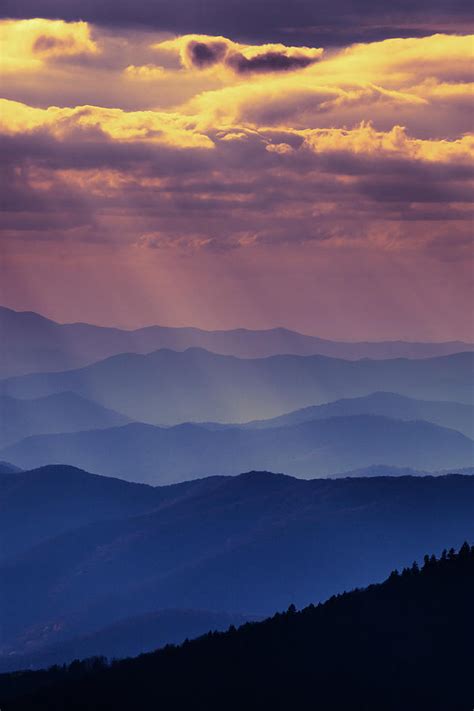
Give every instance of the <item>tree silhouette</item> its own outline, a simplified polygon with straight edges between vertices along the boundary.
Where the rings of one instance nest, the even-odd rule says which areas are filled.
[[[106,711],[178,711],[192,709],[211,711],[231,711],[273,709],[320,709],[324,711],[448,711],[466,711],[472,708],[473,694],[472,678],[474,626],[474,549],[466,541],[457,554],[453,550],[437,559],[426,555],[421,571],[416,564],[399,574],[394,570],[385,583],[333,597],[324,604],[312,605],[298,612],[294,605],[261,623],[248,623],[237,629],[231,627],[226,633],[210,633],[196,640],[108,665],[100,658],[74,662],[67,667],[55,667],[43,672],[26,672],[0,676],[0,706],[3,711]]]

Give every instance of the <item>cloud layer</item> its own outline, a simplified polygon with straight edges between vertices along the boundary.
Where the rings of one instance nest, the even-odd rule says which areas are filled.
[[[157,319],[170,322],[197,320],[205,326],[286,324],[332,336],[468,337],[469,326],[459,311],[471,292],[472,163],[474,140],[469,132],[472,113],[471,59],[472,37],[448,34],[356,44],[336,50],[280,44],[245,44],[220,36],[187,35],[167,37],[135,30],[105,29],[85,23],[41,20],[0,23],[6,61],[5,99],[0,104],[0,125],[4,154],[4,229],[2,239],[6,301],[31,307],[27,289],[20,290],[17,279],[26,277],[33,261],[53,275],[41,296],[45,310],[61,317],[59,304],[77,303],[76,281],[64,282],[61,269],[74,262],[76,275],[102,273],[91,285],[106,314],[115,311],[120,295],[109,295],[118,273],[123,284],[139,279],[147,312],[128,293],[122,305],[123,323]],[[381,333],[380,319],[384,307],[393,328]],[[169,303],[165,313],[155,311],[158,300]],[[258,301],[261,312],[249,306],[248,299]],[[217,305],[214,288],[226,297]],[[88,295],[82,296],[82,308],[87,312]],[[360,320],[348,311],[359,308]]]
[[[102,0],[98,2],[91,0],[3,0],[3,17],[19,18],[40,16],[54,19],[60,17],[70,21],[85,20],[108,27],[121,27],[140,26],[182,35],[193,32],[211,35],[231,35],[239,39],[250,38],[255,41],[292,43],[319,46],[343,45],[358,41],[368,42],[393,37],[413,37],[432,34],[436,32],[467,32],[472,24],[472,9],[469,0],[410,0],[400,0],[388,8],[377,0],[336,0],[330,3],[311,0],[275,0],[270,4],[265,0],[240,0],[236,2],[224,2],[220,0],[207,0],[204,11],[202,0],[175,0],[171,2],[151,2],[147,0]]]

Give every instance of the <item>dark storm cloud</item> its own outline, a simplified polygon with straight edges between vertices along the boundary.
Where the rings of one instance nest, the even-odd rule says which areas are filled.
[[[95,0],[4,0],[2,16],[15,18],[32,17],[61,18],[67,20],[85,20],[107,25],[145,26],[159,30],[167,30],[178,33],[224,34],[235,39],[286,42],[292,37],[292,43],[320,45],[343,44],[356,41],[372,41],[392,36],[415,36],[449,29],[454,22],[459,22],[459,31],[464,31],[462,22],[470,20],[471,12],[468,0],[454,0],[448,3],[444,0],[400,0],[387,12],[378,0],[335,0],[331,3],[314,0],[277,0],[270,5],[264,0],[209,0],[205,3],[200,0],[175,0],[171,3],[146,0],[103,0],[99,3]]]

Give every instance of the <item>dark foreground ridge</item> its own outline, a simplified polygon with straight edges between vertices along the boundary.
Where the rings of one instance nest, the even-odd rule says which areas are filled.
[[[421,569],[416,565],[392,574],[384,583],[337,596],[316,607],[311,605],[298,613],[292,606],[284,613],[260,623],[249,623],[225,633],[211,633],[196,640],[107,666],[100,658],[40,672],[21,672],[0,676],[0,707],[5,711],[44,709],[49,711],[181,709],[304,709],[373,711],[471,711],[474,701],[474,684],[472,679],[474,626],[474,548],[465,543],[458,553],[444,551],[440,559],[426,556]]]

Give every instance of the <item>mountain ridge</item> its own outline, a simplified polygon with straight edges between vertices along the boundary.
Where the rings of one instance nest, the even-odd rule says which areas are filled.
[[[264,358],[246,359],[212,353],[203,349],[190,348],[184,351],[163,349],[147,354],[120,354],[81,368],[62,372],[29,374],[0,381],[0,393],[19,398],[35,398],[63,391],[70,391],[135,420],[160,425],[169,425],[187,421],[241,422],[272,417],[311,405],[317,405],[344,398],[361,397],[380,390],[386,390],[417,399],[454,401],[472,406],[474,379],[474,353],[464,353],[421,360],[400,359],[351,361],[321,356],[276,355]]]
[[[52,323],[58,326],[70,326],[89,327],[95,329],[107,329],[127,333],[136,333],[156,329],[160,329],[173,331],[178,330],[195,331],[214,334],[225,333],[276,333],[293,334],[323,342],[330,343],[353,344],[389,344],[444,345],[463,345],[474,346],[474,342],[452,339],[441,341],[412,341],[405,339],[384,339],[373,341],[367,339],[358,341],[354,340],[346,341],[339,339],[328,339],[281,326],[262,328],[239,327],[227,329],[206,329],[195,326],[164,326],[156,323],[145,326],[131,328],[94,324],[84,321],[72,321],[60,322],[31,310],[14,309],[0,304],[0,314],[14,314],[32,317],[42,322]]]
[[[391,392],[383,391],[378,391],[365,396],[354,398],[344,398],[323,404],[309,406],[271,418],[260,420],[254,420],[244,423],[236,424],[228,423],[198,423],[208,427],[236,427],[252,429],[272,428],[305,422],[335,416],[354,414],[376,414],[404,420],[411,419],[420,419],[457,430],[472,438],[474,434],[474,406],[450,401],[421,400]]]
[[[242,328],[210,331],[193,327],[169,327],[154,325],[130,330],[96,325],[79,322],[62,324],[31,311],[18,311],[0,306],[0,333],[6,345],[0,354],[0,378],[35,372],[59,371],[81,367],[121,352],[147,353],[162,348],[182,350],[190,346],[201,346],[213,352],[249,358],[263,357],[280,353],[291,353],[304,355],[319,354],[347,359],[358,359],[370,356],[380,359],[402,356],[413,358],[421,358],[464,350],[474,350],[474,344],[461,341],[448,341],[439,343],[400,341],[368,341],[354,342],[334,341],[304,334],[283,327],[255,330]]]
[[[457,431],[420,420],[407,421],[369,414],[361,414],[320,419],[277,428],[251,429],[232,428],[210,429],[190,422],[164,428],[138,422],[112,428],[64,434],[32,436],[0,451],[0,457],[24,469],[41,466],[51,463],[74,465],[87,470],[128,480],[156,484],[170,484],[211,475],[235,475],[242,471],[263,469],[286,472],[291,475],[306,478],[337,475],[350,470],[381,464],[424,470],[471,467],[474,456],[474,441]]]

